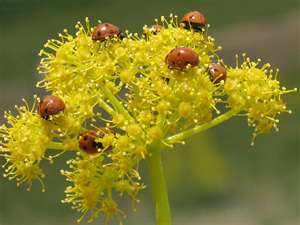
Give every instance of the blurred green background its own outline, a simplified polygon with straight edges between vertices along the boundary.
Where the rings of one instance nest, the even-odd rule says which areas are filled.
[[[211,0],[185,1],[173,0],[130,1],[92,0],[53,0],[49,1],[35,0],[0,0],[0,114],[6,109],[13,109],[14,104],[20,104],[22,97],[29,98],[35,93],[42,93],[33,86],[40,78],[35,69],[39,60],[37,54],[47,39],[56,37],[58,32],[66,28],[73,30],[73,26],[78,20],[82,20],[88,15],[94,23],[99,19],[117,24],[132,31],[140,31],[143,24],[152,24],[154,18],[171,13],[181,15],[190,10],[202,11],[211,25],[210,33],[223,48],[221,54],[226,63],[234,64],[234,53],[247,52],[250,57],[261,58],[281,69],[280,78],[284,86],[300,88],[300,2],[296,0],[255,0],[249,1],[229,0],[223,1]],[[192,138],[188,143],[164,154],[165,165],[175,225],[291,225],[300,224],[300,103],[299,92],[285,97],[293,111],[292,115],[281,115],[280,132],[264,136],[259,136],[254,147],[250,147],[251,129],[247,127],[245,118],[241,117],[235,118],[210,131]],[[59,173],[60,168],[65,167],[65,157],[60,158],[52,167],[45,162],[47,193],[39,193],[39,186],[35,185],[32,192],[27,192],[24,187],[18,189],[14,183],[0,177],[0,225],[67,225],[76,224],[77,215],[67,206],[60,203],[66,183]],[[127,200],[122,203],[129,213],[125,225],[153,225],[154,215],[150,194],[150,187],[140,195],[141,201],[135,214],[130,212],[131,203]],[[143,170],[143,174],[147,184],[147,171]],[[102,224],[100,219],[91,224]],[[0,122],[4,122],[1,115]]]

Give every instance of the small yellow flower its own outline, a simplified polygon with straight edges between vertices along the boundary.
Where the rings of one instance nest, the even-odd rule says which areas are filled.
[[[149,127],[148,133],[149,139],[152,141],[160,140],[163,136],[163,130],[162,132],[161,128],[155,126],[150,128]]]

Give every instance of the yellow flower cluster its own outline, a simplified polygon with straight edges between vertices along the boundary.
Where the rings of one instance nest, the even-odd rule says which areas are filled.
[[[45,152],[49,143],[52,138],[51,129],[51,125],[49,126],[47,121],[44,120],[33,111],[34,107],[31,110],[25,101],[26,106],[16,107],[18,114],[16,117],[10,112],[6,112],[5,115],[8,125],[4,125],[0,127],[0,154],[6,158],[5,171],[4,177],[7,177],[9,180],[16,179],[18,186],[25,182],[29,184],[28,190],[30,190],[32,183],[32,181],[36,179],[40,181],[42,186],[42,191],[44,191],[44,185],[41,179],[45,176],[40,167],[40,163],[45,157]]]
[[[292,113],[287,108],[281,96],[290,92],[296,91],[296,89],[287,91],[285,87],[281,87],[279,81],[276,79],[279,71],[277,69],[275,76],[270,64],[266,64],[260,65],[261,61],[260,59],[255,62],[250,61],[250,58],[246,57],[244,53],[244,61],[240,66],[238,65],[234,68],[228,68],[228,76],[223,90],[228,97],[228,106],[233,109],[240,108],[242,112],[247,114],[249,127],[250,126],[256,127],[253,136],[254,139],[258,134],[267,133],[273,129],[278,130],[278,126],[279,120],[276,118],[283,112]]]
[[[131,161],[119,157],[122,161],[117,159],[109,164],[105,163],[106,156],[101,154],[96,156],[92,156],[78,152],[78,157],[67,162],[72,170],[73,171],[61,171],[62,175],[66,176],[68,181],[73,184],[65,189],[66,197],[62,202],[71,204],[72,208],[82,213],[82,217],[77,221],[81,221],[86,214],[90,212],[90,222],[101,213],[103,213],[109,221],[115,214],[119,214],[120,216],[124,216],[124,213],[118,208],[118,204],[113,198],[113,191],[116,191],[119,195],[128,194],[135,202],[136,195],[143,186],[138,181],[139,177],[138,173],[134,168]],[[124,173],[124,171],[128,171],[128,173]],[[118,157],[116,154],[114,157]]]
[[[255,134],[265,133],[278,126],[277,116],[282,112],[288,111],[280,95],[290,92],[281,87],[267,64],[259,66],[259,62],[251,62],[248,58],[241,64],[233,68],[225,66],[216,53],[222,48],[215,46],[213,38],[207,35],[207,27],[197,31],[183,28],[176,16],[171,15],[170,19],[163,18],[155,23],[162,28],[157,32],[153,32],[153,28],[145,26],[142,35],[125,32],[125,38],[117,35],[97,42],[92,36],[96,28],[91,28],[89,20],[86,18],[86,26],[79,23],[74,27],[78,30],[74,36],[66,30],[59,35],[59,40],[50,39],[40,53],[42,59],[38,70],[44,78],[36,86],[42,88],[63,100],[65,107],[56,115],[51,115],[46,119],[35,113],[36,107],[18,107],[18,117],[6,112],[8,124],[0,128],[0,151],[7,161],[5,177],[16,178],[18,183],[27,182],[31,185],[33,179],[41,180],[44,175],[39,166],[40,161],[44,158],[46,149],[73,150],[76,154],[75,158],[68,161],[70,169],[61,171],[70,183],[66,190],[66,198],[62,201],[69,204],[84,215],[91,213],[90,220],[103,213],[109,221],[113,215],[123,215],[116,202],[117,194],[127,194],[136,202],[136,196],[144,186],[140,181],[138,170],[140,161],[147,158],[151,153],[149,146],[160,144],[168,145],[164,140],[173,135],[184,131],[183,137],[197,131],[197,126],[208,125],[220,123],[221,119],[214,120],[220,112],[218,108],[229,108],[235,111],[230,115],[245,112],[250,126],[255,126]],[[174,48],[183,47],[193,50],[200,61],[193,67],[190,63],[182,70],[172,69],[165,58]],[[220,82],[213,81],[209,67],[213,63],[223,64],[227,69],[227,78],[223,77]],[[86,132],[93,131],[82,136],[82,132]],[[79,145],[87,145],[82,150]],[[91,154],[97,147],[99,151]],[[48,108],[41,108],[38,110],[48,110]],[[107,132],[101,132],[102,127]]]

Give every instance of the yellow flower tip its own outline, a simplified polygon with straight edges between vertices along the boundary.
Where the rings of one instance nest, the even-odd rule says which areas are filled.
[[[151,140],[153,141],[161,139],[163,136],[163,131],[161,130],[162,129],[156,126],[149,128],[148,133],[148,135],[150,139]]]
[[[136,155],[140,156],[142,159],[146,159],[147,155],[148,157],[148,152],[147,148],[143,145],[138,145],[135,149],[135,151]]]
[[[138,138],[142,131],[139,125],[137,124],[131,124],[127,127],[126,131],[127,129],[127,133],[129,137]]]
[[[140,123],[145,125],[149,125],[151,122],[153,118],[153,116],[151,112],[143,111],[141,111],[138,116],[138,118],[137,118]]]
[[[129,144],[129,140],[128,136],[122,135],[124,136],[121,136],[117,139],[116,144],[116,148],[121,149],[119,150],[125,149],[127,148]]]
[[[134,77],[134,73],[131,72],[133,71],[125,70],[120,73],[120,78],[122,82],[126,84],[131,82],[132,80],[133,82]]]
[[[179,106],[178,111],[180,115],[181,116],[185,118],[188,118],[192,112],[192,107],[190,103],[188,102],[181,102]]]
[[[170,102],[166,101],[167,100],[163,100],[159,102],[156,108],[157,112],[163,115],[167,115],[169,112],[170,106],[171,106]]]

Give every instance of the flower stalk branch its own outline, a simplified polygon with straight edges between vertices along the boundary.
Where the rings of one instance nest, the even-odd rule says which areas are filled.
[[[117,113],[113,110],[115,109],[113,109],[102,99],[100,99],[99,102],[99,106],[101,106],[101,108],[102,108],[108,113],[113,116],[114,115]]]
[[[104,83],[102,90],[104,94],[115,108],[118,112],[123,114],[129,121],[134,121],[134,120],[129,113],[122,104],[123,103],[119,100],[117,98],[109,89]]]
[[[192,128],[176,134],[165,139],[165,143],[170,144],[174,144],[184,140],[198,133],[202,132],[219,124],[231,118],[240,112],[240,110],[238,109],[233,109],[235,110],[231,110],[217,117],[209,122]]]
[[[50,142],[47,146],[48,149],[58,150],[62,150],[65,151],[65,147],[61,142],[57,142],[54,141]]]

